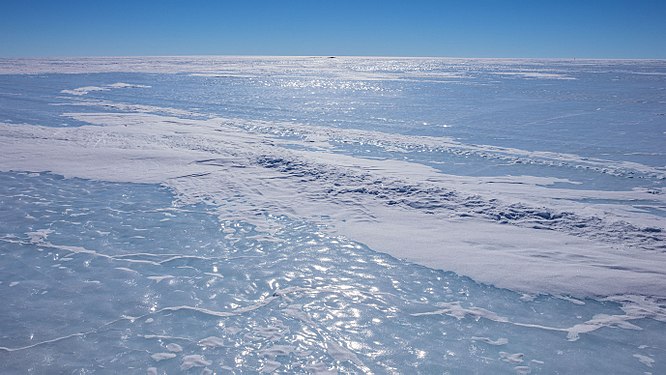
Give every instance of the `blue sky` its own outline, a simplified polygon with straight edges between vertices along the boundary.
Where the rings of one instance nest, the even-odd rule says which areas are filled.
[[[409,0],[317,0],[155,1],[94,1],[62,0],[58,1],[0,0],[0,57],[35,56],[164,55],[339,55],[488,57],[666,58],[666,0],[636,0],[630,1],[598,0],[533,0],[459,1]]]

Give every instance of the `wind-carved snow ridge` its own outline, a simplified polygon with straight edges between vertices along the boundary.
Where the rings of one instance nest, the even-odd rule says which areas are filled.
[[[271,123],[212,117],[192,118],[186,114],[158,115],[152,112],[168,113],[168,109],[142,106],[117,105],[130,113],[70,113],[65,115],[92,125],[75,128],[52,128],[36,126],[0,124],[0,145],[4,154],[0,162],[1,170],[51,171],[66,176],[112,181],[161,183],[172,187],[181,203],[206,203],[219,208],[220,217],[235,218],[266,227],[267,214],[286,215],[319,223],[333,233],[345,235],[375,249],[433,267],[451,270],[491,284],[528,292],[580,295],[600,295],[627,294],[638,289],[656,297],[665,294],[655,281],[665,276],[665,239],[662,219],[623,209],[597,209],[574,201],[580,198],[605,197],[664,201],[664,195],[639,190],[624,192],[575,191],[542,188],[558,179],[507,176],[488,179],[446,175],[428,166],[400,160],[365,159],[335,152],[335,141],[365,142],[374,139],[385,147],[476,147],[428,137],[415,137],[354,130],[325,129],[298,124]],[[301,137],[285,139],[279,136],[299,133]],[[631,166],[648,172],[647,166]],[[114,104],[104,103],[106,109]]]
[[[479,216],[504,224],[510,224],[544,230],[554,230],[601,240],[611,243],[624,243],[630,246],[639,246],[643,248],[663,251],[666,247],[666,239],[661,228],[651,227],[638,227],[626,222],[618,221],[609,222],[598,217],[584,217],[571,212],[562,212],[544,207],[534,207],[521,203],[506,203],[494,198],[488,199],[478,195],[461,194],[455,191],[425,184],[414,185],[401,180],[374,175],[370,173],[360,174],[323,165],[312,165],[301,160],[291,160],[263,155],[256,159],[257,163],[267,168],[275,169],[303,182],[324,181],[328,187],[318,199],[327,200],[344,200],[349,197],[351,201],[358,200],[357,196],[369,196],[389,206],[398,205],[432,214],[440,211],[462,217]]]

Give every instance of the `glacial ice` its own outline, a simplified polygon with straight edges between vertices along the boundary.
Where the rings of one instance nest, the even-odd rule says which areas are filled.
[[[0,60],[0,283],[1,299],[0,369],[3,373],[84,372],[148,373],[177,372],[523,373],[664,372],[666,274],[664,119],[658,104],[666,101],[663,61],[577,61],[340,58],[198,58],[179,57],[64,60]]]

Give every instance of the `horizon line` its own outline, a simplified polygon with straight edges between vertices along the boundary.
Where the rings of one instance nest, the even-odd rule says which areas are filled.
[[[572,61],[576,60],[589,61],[597,61],[601,60],[608,61],[666,61],[666,58],[656,58],[642,57],[638,58],[630,57],[624,57],[620,58],[614,57],[472,57],[450,56],[428,56],[392,55],[338,55],[332,54],[328,55],[272,55],[250,54],[165,54],[163,55],[65,55],[35,56],[0,56],[0,60],[6,60],[13,59],[17,60],[79,59],[110,58],[163,58],[186,57],[214,57],[237,58],[367,58],[390,59],[446,59],[477,60],[529,60]]]

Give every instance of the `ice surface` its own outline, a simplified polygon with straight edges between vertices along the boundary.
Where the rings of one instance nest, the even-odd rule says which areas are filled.
[[[430,266],[454,271],[494,285],[532,293],[548,292],[583,296],[624,294],[639,290],[649,295],[662,297],[665,289],[655,280],[664,276],[663,225],[661,218],[634,212],[627,206],[597,208],[577,201],[583,197],[603,197],[664,202],[664,195],[642,190],[616,192],[569,190],[544,187],[556,180],[523,176],[486,179],[444,175],[430,167],[401,160],[381,160],[353,157],[330,151],[323,134],[318,134],[317,149],[284,149],[279,140],[246,130],[248,123],[214,117],[206,120],[189,119],[142,113],[68,113],[64,114],[93,125],[67,129],[46,127],[5,125],[0,140],[8,154],[0,164],[3,169],[46,170],[67,176],[113,181],[163,183],[175,189],[181,202],[192,203],[204,202],[220,207],[220,217],[237,217],[256,225],[263,225],[263,219],[257,220],[257,213],[267,212],[278,215],[291,215],[326,224],[330,232],[344,235],[402,258]],[[293,197],[298,197],[299,205],[293,206]],[[358,136],[352,130],[348,137]]]
[[[1,306],[0,367],[5,373],[76,372],[154,373],[189,372],[516,373],[663,372],[666,277],[664,115],[666,67],[662,61],[467,60],[437,59],[197,58],[181,57],[65,60],[0,60],[0,101],[0,295],[6,303]]]
[[[3,317],[3,370],[7,372],[46,371],[54,366],[66,370],[121,371],[129,367],[139,370],[155,367],[159,372],[206,366],[211,368],[268,369],[279,367],[285,371],[312,371],[316,368],[344,371],[399,371],[418,364],[423,372],[513,370],[515,353],[522,353],[522,365],[539,372],[643,367],[634,354],[654,357],[662,346],[664,309],[647,297],[610,301],[585,300],[583,304],[541,295],[526,303],[518,293],[486,286],[455,274],[414,265],[371,250],[355,242],[329,236],[319,227],[281,217],[263,217],[277,225],[270,235],[240,221],[218,221],[216,210],[200,206],[172,206],[173,195],[158,186],[94,182],[53,176],[4,173],[1,198],[12,203],[3,205],[6,232],[2,238],[3,252],[2,273],[7,280],[22,280],[10,292],[3,288],[3,295],[9,303],[0,307]],[[612,366],[596,359],[603,353],[615,355]],[[79,248],[98,249],[94,252],[71,251]],[[661,366],[655,356],[655,369]]]

